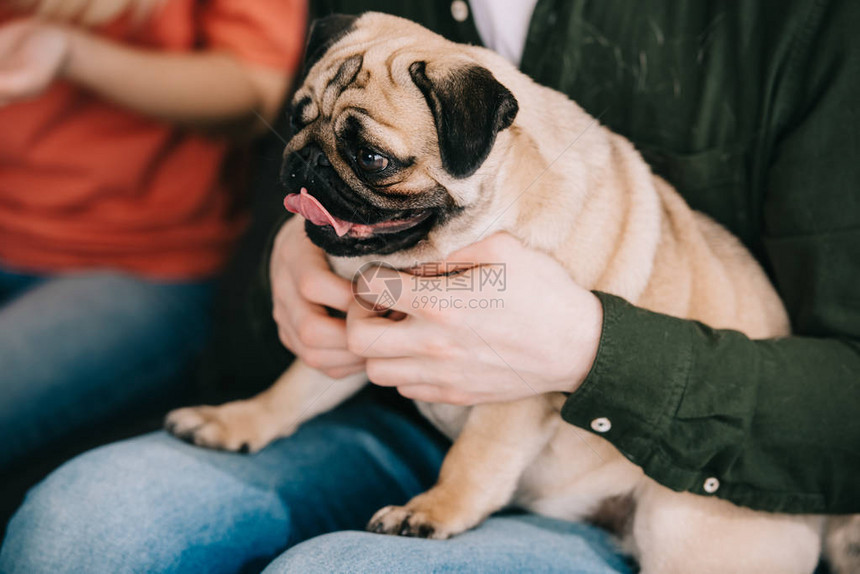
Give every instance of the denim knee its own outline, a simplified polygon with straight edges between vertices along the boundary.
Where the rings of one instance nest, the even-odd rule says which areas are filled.
[[[392,574],[402,572],[535,572],[575,574],[631,574],[631,564],[618,551],[607,534],[589,526],[527,514],[510,514],[490,518],[480,526],[448,540],[433,540],[347,531],[319,536],[295,546],[269,565],[264,574],[352,572],[357,573]]]
[[[298,572],[307,574],[340,572],[384,574],[404,571],[405,562],[399,551],[406,550],[402,547],[394,548],[399,540],[394,537],[355,531],[341,531],[315,537],[293,547],[274,561],[264,570],[263,574],[284,574]],[[385,543],[394,541],[394,545]]]
[[[83,455],[65,464],[29,492],[22,506],[9,523],[5,544],[0,552],[0,571],[7,573],[108,572],[141,571],[168,566],[172,562],[171,551],[182,552],[182,547],[170,544],[170,537],[156,526],[172,511],[147,495],[147,490],[139,487],[147,482],[137,461],[147,454],[139,449],[120,449],[110,445]]]
[[[264,565],[285,548],[290,536],[287,511],[275,490],[245,479],[231,468],[249,466],[249,462],[236,455],[213,452],[187,445],[161,432],[96,449],[66,463],[31,491],[9,525],[6,542],[0,554],[0,572],[32,574],[74,572],[100,573],[145,572],[234,572],[253,564]]]

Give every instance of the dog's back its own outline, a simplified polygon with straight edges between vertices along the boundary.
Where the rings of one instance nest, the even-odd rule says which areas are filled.
[[[587,145],[605,147],[604,152],[590,150],[591,169],[604,175],[598,179],[598,189],[588,194],[579,214],[571,215],[568,236],[544,245],[586,287],[619,295],[643,308],[673,316],[701,321],[713,327],[738,330],[755,339],[788,335],[790,322],[778,295],[756,260],[732,234],[706,216],[693,211],[670,185],[650,172],[642,158],[629,142],[597,125]],[[741,508],[721,499],[674,492],[656,483],[602,438],[559,421],[554,437],[524,475],[517,494],[519,504],[540,513],[567,519],[587,519],[609,508],[615,515],[608,520],[619,528],[626,547],[639,559],[644,572],[665,574],[675,572],[812,572],[820,553],[820,518],[772,514]],[[556,186],[568,168],[563,164],[547,179],[556,190],[535,188],[534,195],[563,194]],[[540,230],[526,227],[509,230],[527,242],[545,242]],[[520,208],[554,210],[554,205],[524,196]],[[535,222],[543,220],[539,213],[528,213],[515,221]],[[558,396],[546,399],[557,410],[565,398]],[[572,113],[582,113],[572,102]],[[582,273],[583,263],[590,271]]]

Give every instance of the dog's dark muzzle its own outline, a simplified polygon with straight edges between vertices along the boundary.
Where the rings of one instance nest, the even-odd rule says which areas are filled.
[[[302,212],[308,220],[306,230],[312,241],[333,255],[356,255],[368,253],[390,253],[414,244],[427,233],[437,219],[435,210],[423,209],[389,210],[377,207],[350,188],[333,167],[323,151],[317,145],[310,145],[287,156],[281,172],[281,180],[288,193],[294,197],[287,199],[291,211]],[[303,206],[302,201],[315,203],[316,207]],[[333,225],[326,225],[326,218]],[[351,228],[350,232],[343,231]]]
[[[310,145],[286,156],[281,172],[281,181],[288,193],[299,193],[302,187],[307,189],[325,205],[334,215],[347,220],[365,219],[370,216],[373,208],[366,200],[355,194],[337,173],[324,153],[318,146]]]

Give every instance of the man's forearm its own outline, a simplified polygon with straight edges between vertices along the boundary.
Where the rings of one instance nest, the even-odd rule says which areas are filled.
[[[701,324],[641,310],[615,297],[601,294],[606,315],[603,338],[593,370],[581,388],[570,396],[561,414],[567,421],[603,436],[657,481],[673,489],[723,497],[738,504],[771,511],[814,513],[860,512],[860,495],[855,483],[860,471],[860,418],[860,345],[855,341],[798,337],[756,341],[734,331],[713,330]]]

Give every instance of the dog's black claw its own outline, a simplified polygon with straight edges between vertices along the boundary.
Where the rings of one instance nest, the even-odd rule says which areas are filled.
[[[372,522],[367,526],[366,530],[373,533],[381,534],[385,533],[384,525],[382,521],[375,521],[377,522]]]
[[[175,434],[176,424],[175,422],[167,421],[164,426],[166,431],[171,434]]]
[[[250,451],[250,447],[248,443],[244,443],[239,447],[238,452],[242,454],[248,454]]]
[[[401,523],[398,534],[405,537],[411,537],[415,535],[414,531],[409,523],[409,518],[412,516],[410,512],[404,519]]]
[[[430,538],[436,530],[432,525],[424,523],[414,524],[409,523],[407,518],[401,525],[399,535],[406,537],[426,538]]]

